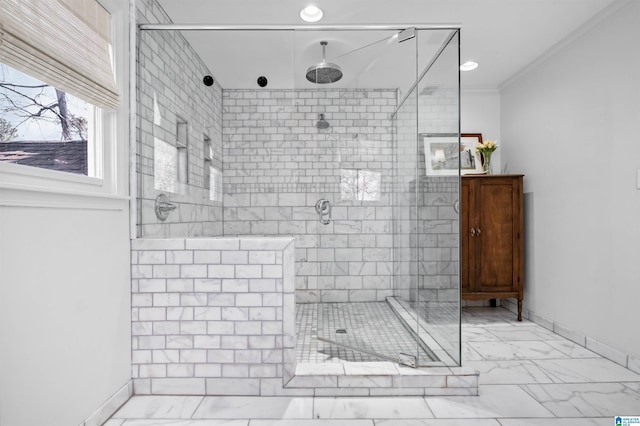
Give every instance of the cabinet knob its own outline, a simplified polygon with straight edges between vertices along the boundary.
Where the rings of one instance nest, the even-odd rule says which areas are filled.
[[[480,228],[477,228],[476,231],[476,236],[480,236],[482,232]]]
[[[470,233],[472,237],[476,236],[476,232],[475,228],[471,228]]]

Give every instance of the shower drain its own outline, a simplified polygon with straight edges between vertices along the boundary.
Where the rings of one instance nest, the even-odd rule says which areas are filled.
[[[342,328],[338,329],[336,329],[335,333],[338,334],[347,334],[347,330]]]

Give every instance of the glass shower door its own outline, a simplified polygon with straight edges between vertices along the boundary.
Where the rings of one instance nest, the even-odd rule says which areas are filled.
[[[308,229],[315,229],[317,246],[314,253],[318,274],[308,279],[316,285],[316,336],[325,361],[397,361],[400,351],[396,336],[404,332],[410,345],[408,352],[414,352],[415,341],[395,318],[386,301],[393,293],[393,253],[391,191],[393,179],[393,144],[391,115],[397,106],[399,90],[409,87],[416,79],[416,43],[412,38],[400,44],[397,30],[330,31],[300,31],[296,33],[297,43],[307,46],[311,56],[297,59],[309,62],[311,78],[296,87],[300,104],[308,105],[306,118],[313,120],[314,128],[305,144],[309,149],[313,179],[309,185],[311,190],[307,195],[307,205],[315,215],[315,222],[308,224]],[[333,82],[315,83],[326,80],[334,78]],[[401,68],[397,64],[409,64]]]

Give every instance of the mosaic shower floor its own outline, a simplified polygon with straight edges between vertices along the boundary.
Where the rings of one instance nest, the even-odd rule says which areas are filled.
[[[416,340],[393,311],[387,302],[351,302],[347,303],[296,304],[296,317],[297,337],[296,354],[298,362],[313,363],[340,362],[372,362],[381,361],[386,359],[363,352],[349,349],[348,347],[363,349],[367,352],[378,354],[391,360],[399,360],[400,353],[417,355],[419,360],[434,360],[425,350],[417,344]],[[337,342],[343,346],[328,343],[317,339],[318,336]]]

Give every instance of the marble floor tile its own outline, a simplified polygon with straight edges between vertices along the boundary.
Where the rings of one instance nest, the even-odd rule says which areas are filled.
[[[640,394],[620,383],[579,383],[575,384],[542,384],[522,385],[524,389],[534,398],[557,417],[612,417],[616,415],[634,415],[640,411]]]
[[[494,328],[487,328],[487,332],[497,337],[501,341],[526,341],[555,340],[562,340],[562,337],[538,326],[532,327],[523,327],[510,329],[500,328],[502,329]]]
[[[497,337],[482,327],[463,327],[461,336],[463,342],[486,341],[500,341]]]
[[[638,392],[640,395],[640,382],[628,382],[626,383],[623,384],[636,392]]]
[[[500,425],[505,426],[614,426],[613,417],[603,417],[601,418],[579,418],[581,419],[561,418],[535,419],[531,418],[523,419],[499,419]]]
[[[425,398],[436,418],[488,418],[511,417],[515,418],[522,417],[553,417],[553,414],[517,385],[485,385],[480,388],[479,397],[429,397]]]
[[[532,359],[544,359],[567,358],[566,355],[543,342],[539,341],[519,341],[515,342],[470,342],[466,344],[479,353],[484,360],[509,360]]]
[[[393,419],[434,418],[423,398],[409,397],[354,397],[350,398],[315,398],[313,417],[319,419]]]
[[[374,421],[370,419],[365,420],[361,419],[344,420],[344,419],[337,420],[325,419],[317,419],[303,420],[297,419],[295,420],[251,420],[250,425],[248,426],[374,426]]]
[[[534,363],[540,367],[555,383],[605,382],[613,382],[640,381],[640,375],[633,372],[613,362],[603,358],[587,358],[583,359],[567,359],[545,360],[535,360]]]
[[[481,354],[469,345],[470,344],[463,343],[462,346],[462,362],[465,366],[467,362],[472,361],[477,361],[484,360],[484,359]]]
[[[563,338],[564,339],[558,340],[545,340],[545,343],[557,350],[563,353],[571,358],[601,358],[601,356],[575,343]]]
[[[189,419],[203,399],[201,396],[134,396],[119,410],[113,416],[114,419],[124,418],[129,419]]]
[[[464,366],[480,372],[479,396],[465,397],[236,397],[166,396],[134,396],[103,426],[583,426],[598,426],[613,425],[613,415],[640,415],[640,376],[602,357],[531,322],[517,322],[515,314],[500,308],[464,308],[462,329]],[[323,370],[325,374],[350,373],[378,375],[387,373],[387,365],[353,364],[331,364],[331,371]],[[299,364],[299,371],[308,374],[318,374],[317,366]],[[420,371],[390,365],[404,373]]]
[[[254,419],[312,419],[313,405],[313,399],[308,397],[205,397],[193,416],[194,419],[237,419],[241,418]]]
[[[479,379],[479,384],[523,384],[546,383],[553,383],[553,381],[540,367],[530,360],[518,360],[514,361],[470,361],[466,363],[467,367],[474,369],[480,372]]]
[[[403,420],[394,419],[390,420],[375,420],[375,426],[500,426],[500,423],[494,419],[417,419]]]
[[[132,420],[126,420],[121,426],[249,426],[249,420],[211,420],[213,419],[201,420],[186,419],[178,420],[161,420],[155,419],[151,420],[147,419],[136,419]],[[108,426],[107,424],[102,426]]]

